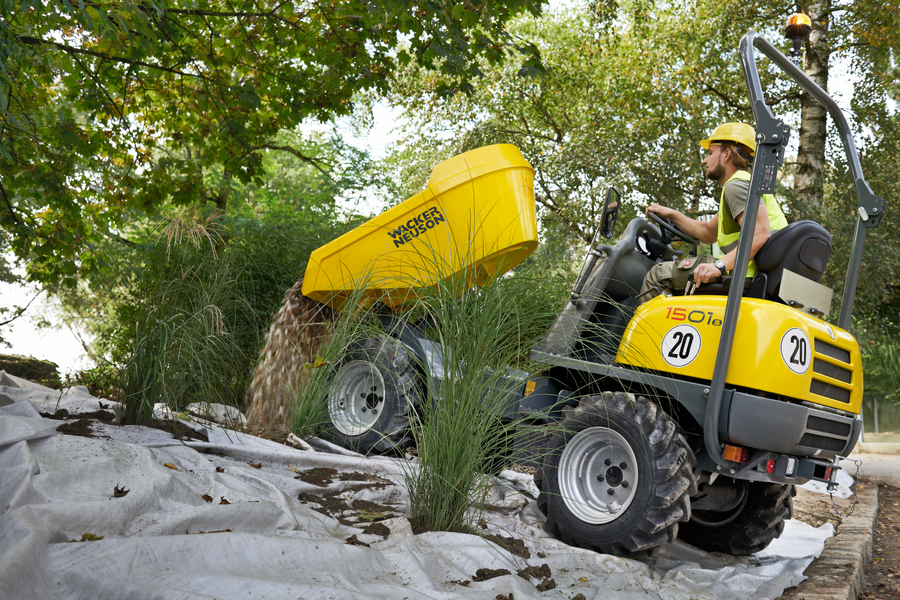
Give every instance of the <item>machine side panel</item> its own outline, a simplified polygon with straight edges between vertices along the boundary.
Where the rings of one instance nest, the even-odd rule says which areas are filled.
[[[764,300],[743,298],[726,383],[730,386],[760,391],[779,397],[789,397],[856,414],[860,414],[863,386],[861,359],[858,344],[849,333],[786,305]],[[722,328],[726,298],[722,296],[659,297],[641,305],[623,336],[616,359],[619,363],[707,381],[711,379]]]

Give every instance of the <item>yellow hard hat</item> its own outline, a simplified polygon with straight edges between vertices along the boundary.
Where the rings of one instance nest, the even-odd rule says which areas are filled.
[[[728,141],[740,144],[748,148],[752,157],[755,153],[756,147],[755,134],[755,130],[749,125],[742,123],[725,123],[716,128],[709,139],[700,141],[700,146],[707,150],[711,143],[724,141]]]

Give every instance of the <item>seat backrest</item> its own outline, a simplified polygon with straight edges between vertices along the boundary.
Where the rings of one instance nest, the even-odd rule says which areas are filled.
[[[784,268],[819,283],[824,274],[832,249],[832,237],[824,227],[812,220],[801,220],[790,224],[786,227],[772,234],[754,258],[758,269],[766,274],[768,279],[766,293],[768,297],[777,298]]]

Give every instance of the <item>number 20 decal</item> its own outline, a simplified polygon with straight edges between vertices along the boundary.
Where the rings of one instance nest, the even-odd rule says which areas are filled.
[[[811,350],[809,340],[804,331],[798,328],[790,328],[783,336],[781,340],[780,349],[782,358],[787,367],[795,373],[801,375],[807,372],[811,361]]]
[[[669,365],[676,367],[683,367],[691,363],[698,356],[701,346],[701,338],[696,328],[687,324],[677,326],[668,331],[662,340],[661,349],[662,356]]]

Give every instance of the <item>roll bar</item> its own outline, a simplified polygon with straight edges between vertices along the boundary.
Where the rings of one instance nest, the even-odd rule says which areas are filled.
[[[749,198],[758,199],[764,194],[774,194],[778,168],[782,163],[791,129],[774,116],[765,101],[755,60],[754,47],[758,49],[823,105],[836,123],[847,158],[858,200],[855,233],[844,288],[838,325],[845,330],[849,328],[856,293],[866,229],[878,227],[884,215],[886,206],[884,199],[874,194],[864,177],[852,133],[843,113],[831,97],[788,58],[759,34],[751,30],[740,41],[739,52],[757,128],[757,144],[751,177]],[[732,285],[727,298],[720,340],[711,383],[707,395],[704,429],[704,442],[710,457],[722,468],[735,468],[735,464],[724,459],[720,446],[719,421],[725,382],[733,344],[743,291],[743,285]],[[733,273],[745,273],[749,264],[749,256],[758,210],[745,210]],[[748,201],[748,206],[758,204]]]

